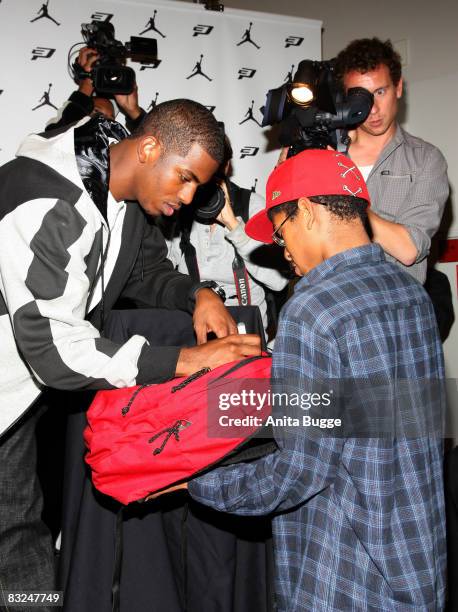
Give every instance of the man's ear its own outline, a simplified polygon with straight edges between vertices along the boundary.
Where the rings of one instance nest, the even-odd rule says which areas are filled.
[[[301,197],[298,201],[298,206],[299,214],[303,216],[305,220],[307,229],[311,229],[316,219],[316,205],[311,202],[307,197]]]
[[[399,100],[402,96],[403,90],[403,78],[401,77],[396,87],[396,95]]]
[[[157,138],[153,136],[146,136],[139,139],[137,145],[137,153],[138,159],[141,164],[150,163],[155,163],[161,154],[161,145]]]

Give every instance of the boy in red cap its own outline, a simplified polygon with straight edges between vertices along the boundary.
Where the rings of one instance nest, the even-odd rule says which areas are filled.
[[[444,370],[442,350],[431,303],[422,286],[398,266],[386,261],[382,248],[370,241],[365,229],[368,192],[360,172],[348,157],[331,150],[307,150],[285,161],[272,172],[267,185],[266,209],[250,219],[245,229],[252,238],[285,246],[285,255],[300,277],[291,298],[282,310],[273,358],[272,405],[278,451],[254,462],[218,469],[188,483],[192,497],[218,510],[245,515],[273,514],[277,603],[279,612],[364,610],[391,611],[443,609],[445,585],[445,528],[442,477],[442,451],[441,426],[444,403]]]

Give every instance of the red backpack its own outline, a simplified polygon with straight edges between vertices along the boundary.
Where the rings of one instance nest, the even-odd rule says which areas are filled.
[[[271,357],[260,356],[226,364],[211,371],[206,368],[186,378],[178,378],[162,384],[155,384],[97,392],[87,414],[88,425],[83,435],[88,449],[86,460],[91,468],[93,484],[99,490],[124,504],[145,499],[149,494],[190,478],[214,465],[238,449],[259,432],[270,413],[269,400]],[[274,450],[274,444],[270,441],[263,450],[238,457],[237,461],[253,458]]]

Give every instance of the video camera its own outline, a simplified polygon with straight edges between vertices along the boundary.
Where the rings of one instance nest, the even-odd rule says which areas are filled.
[[[81,31],[84,41],[87,46],[96,50],[100,56],[90,73],[85,73],[76,60],[71,67],[76,81],[89,77],[92,79],[96,93],[104,96],[116,94],[129,94],[133,91],[135,84],[135,73],[133,69],[124,65],[128,57],[133,61],[145,64],[153,63],[157,58],[157,39],[131,36],[130,41],[124,44],[116,39],[114,27],[110,22],[103,22],[93,21],[81,24]]]
[[[280,123],[279,141],[281,145],[289,147],[288,157],[296,154],[305,149],[317,148],[322,149],[329,145],[341,152],[346,153],[349,145],[348,130],[365,121],[373,105],[373,96],[368,90],[359,87],[349,89],[346,96],[334,77],[334,60],[324,61],[302,60],[291,82],[268,91],[265,106],[260,109],[263,115],[262,127]]]

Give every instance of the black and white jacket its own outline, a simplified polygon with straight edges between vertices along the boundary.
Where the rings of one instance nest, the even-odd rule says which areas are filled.
[[[192,297],[196,287],[190,278],[175,271],[167,257],[167,248],[159,231],[150,223],[136,202],[115,202],[108,192],[109,161],[108,144],[112,123],[98,118],[83,121],[67,131],[29,136],[20,147],[16,159],[0,167],[0,433],[8,429],[35,400],[44,385],[67,390],[123,387],[148,382],[160,382],[174,376],[179,347],[150,347],[144,337],[134,336],[121,346],[99,335],[101,311],[107,313],[121,296],[143,307],[175,308],[192,311]]]

